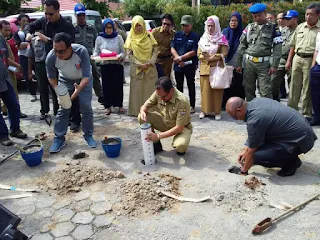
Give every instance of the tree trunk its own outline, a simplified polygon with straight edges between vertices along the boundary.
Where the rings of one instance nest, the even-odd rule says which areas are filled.
[[[192,7],[196,7],[197,1],[198,0],[192,0]]]

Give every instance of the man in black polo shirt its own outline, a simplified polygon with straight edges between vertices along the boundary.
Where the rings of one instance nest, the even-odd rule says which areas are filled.
[[[29,33],[27,36],[27,41],[32,39],[32,33],[38,36],[40,40],[46,43],[46,53],[48,54],[53,47],[52,39],[56,33],[64,32],[70,35],[73,43],[75,42],[75,31],[74,27],[71,22],[68,21],[60,15],[60,3],[56,0],[46,0],[44,3],[44,10],[45,16],[33,22],[26,26],[25,30]],[[73,99],[70,120],[71,124],[70,129],[74,131],[78,130],[80,126],[81,119],[78,99]],[[55,105],[54,114],[56,114],[59,107]],[[43,70],[45,72],[45,65]],[[56,94],[53,91],[52,94]],[[43,34],[39,32],[40,30]]]
[[[199,37],[195,32],[191,32],[192,28],[192,16],[188,15],[183,15],[181,21],[182,31],[177,32],[174,37],[171,43],[171,52],[173,56],[174,66],[175,79],[177,84],[177,89],[181,92],[183,92],[184,76],[186,76],[189,93],[190,107],[190,113],[195,113],[195,73],[196,71],[198,58],[197,57],[197,51],[198,47]]]
[[[247,126],[248,138],[245,144],[246,146],[244,152],[239,155],[238,161],[241,165],[241,174],[247,174],[252,165],[261,165],[268,168],[278,167],[282,169],[278,173],[279,176],[291,176],[295,174],[297,168],[301,167],[301,161],[298,156],[302,153],[306,153],[311,150],[317,137],[307,120],[301,114],[295,110],[274,100],[266,98],[256,98],[249,102],[237,97],[233,97],[228,100],[226,107],[228,114],[237,120],[241,120],[245,121]]]

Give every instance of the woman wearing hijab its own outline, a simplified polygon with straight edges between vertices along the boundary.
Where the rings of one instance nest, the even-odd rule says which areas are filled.
[[[223,59],[227,56],[228,50],[228,43],[225,36],[222,34],[220,26],[219,19],[217,16],[210,16],[205,23],[205,31],[199,42],[198,55],[200,62],[200,76],[201,98],[201,112],[199,116],[200,119],[204,118],[207,115],[215,115],[215,120],[221,120],[221,108],[223,93],[224,89],[212,89],[210,85],[209,79],[210,73],[210,68],[217,66],[217,62],[221,66],[223,66]]]
[[[130,33],[125,43],[125,47],[128,51],[129,56],[130,60],[130,89],[129,104],[128,115],[132,116],[136,116],[140,113],[140,108],[144,103],[151,95],[154,91],[155,83],[158,77],[156,68],[155,63],[157,59],[157,52],[156,47],[157,43],[155,39],[152,34],[147,31],[143,17],[137,15],[132,20],[132,26],[130,30]]]
[[[119,107],[119,113],[121,114],[125,112],[123,108],[123,85],[124,69],[122,63],[125,57],[124,42],[121,36],[116,32],[114,26],[114,22],[108,18],[103,21],[102,30],[96,40],[95,44],[95,48],[93,56],[98,56],[104,52],[116,52],[118,60],[104,61],[101,65],[101,69],[102,83],[104,99],[104,106],[106,110],[106,114],[109,115],[111,114],[111,106],[115,107]]]
[[[235,63],[237,56],[237,50],[240,42],[240,38],[242,34],[243,29],[242,24],[242,18],[240,13],[236,12],[235,12],[230,16],[229,25],[229,26],[223,30],[223,33],[226,37],[228,41],[229,46],[229,50],[228,54],[226,58],[226,63],[231,66],[235,67]],[[240,97],[244,99],[245,97],[245,92],[243,86],[242,87],[243,75],[241,74],[236,71],[233,72],[234,76],[230,88],[226,89],[225,88],[224,94],[222,107],[223,106],[224,109],[226,103],[230,97],[236,96]]]

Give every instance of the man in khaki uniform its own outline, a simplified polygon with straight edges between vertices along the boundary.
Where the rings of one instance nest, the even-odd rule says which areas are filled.
[[[162,25],[163,26],[153,29],[152,33],[156,40],[158,44],[157,49],[158,47],[158,55],[157,62],[160,66],[164,74],[164,76],[166,76],[170,77],[172,69],[173,60],[172,59],[171,48],[170,44],[174,37],[175,33],[176,32],[172,29],[174,24],[173,17],[171,14],[165,14],[161,17]]]
[[[272,89],[273,99],[279,101],[280,101],[280,92],[279,92],[281,84],[285,82],[285,75],[287,74],[288,78],[288,82],[290,85],[291,76],[291,72],[285,70],[285,66],[288,56],[290,49],[290,42],[294,32],[298,25],[298,12],[294,10],[289,10],[285,16],[284,19],[288,20],[287,21],[287,27],[283,28],[282,29],[281,34],[283,39],[282,50],[282,54],[278,69],[278,71],[272,75],[272,85],[273,85]]]
[[[306,22],[300,24],[296,29],[292,37],[290,44],[290,51],[286,65],[286,69],[288,70],[292,67],[292,80],[291,78],[289,97],[288,106],[298,110],[298,104],[302,93],[302,114],[308,119],[306,120],[311,120],[312,112],[312,104],[311,100],[310,89],[309,72],[312,64],[312,60],[316,45],[316,38],[317,34],[320,29],[320,5],[316,3],[308,5],[305,16]]]
[[[282,40],[281,34],[277,24],[268,21],[265,14],[266,5],[261,3],[256,3],[248,9],[251,12],[255,22],[248,25],[245,29],[240,39],[240,44],[238,49],[238,53],[236,65],[236,69],[240,74],[242,71],[242,65],[243,57],[245,57],[245,65],[244,63],[245,70],[243,74],[245,93],[247,101],[250,101],[256,97],[255,93],[256,89],[256,82],[258,82],[258,87],[260,91],[260,95],[263,97],[272,98],[272,88],[271,75],[276,72],[281,58]],[[272,64],[270,64],[270,59],[273,59]]]
[[[161,132],[157,134],[153,132],[147,135],[147,141],[153,141],[155,154],[163,150],[160,139],[166,138],[174,136],[172,145],[176,150],[178,155],[184,155],[189,145],[192,132],[192,129],[190,113],[190,105],[188,99],[181,92],[174,88],[169,77],[165,76],[158,79],[156,83],[156,90],[140,109],[140,113],[138,117],[139,122],[142,123],[146,122],[150,123],[153,128]]]

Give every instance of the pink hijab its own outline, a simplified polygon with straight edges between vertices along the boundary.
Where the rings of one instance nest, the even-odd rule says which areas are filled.
[[[219,45],[223,45],[228,46],[228,42],[225,36],[222,34],[218,16],[213,15],[213,16],[208,17],[205,23],[205,31],[201,38],[199,42],[199,46],[201,50],[207,52],[211,54],[215,54],[218,50]],[[208,29],[208,24],[210,23],[214,23],[215,27],[214,33],[210,34],[209,30]]]

